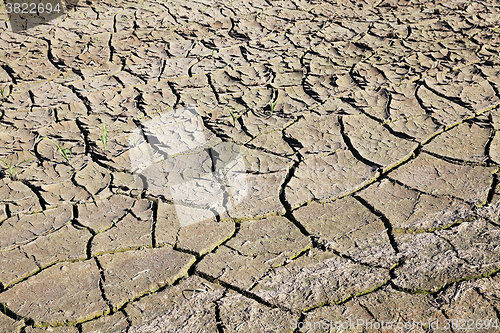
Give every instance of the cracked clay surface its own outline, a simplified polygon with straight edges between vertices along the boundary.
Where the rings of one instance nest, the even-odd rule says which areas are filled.
[[[2,162],[0,185],[0,333],[223,332],[337,332],[336,327],[309,329],[305,324],[332,321],[425,322],[411,332],[459,332],[458,326],[445,329],[446,320],[489,321],[492,325],[467,331],[500,332],[500,3],[495,0],[474,1],[398,0],[116,1],[104,1],[82,1],[63,15],[25,30],[13,32],[3,5],[0,14],[0,154]],[[388,329],[357,327],[352,332],[409,332],[407,328]],[[234,178],[243,183],[221,186]],[[154,164],[137,157],[147,155]],[[439,320],[438,329],[428,324]]]

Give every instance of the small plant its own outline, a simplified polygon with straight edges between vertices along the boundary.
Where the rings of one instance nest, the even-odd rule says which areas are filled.
[[[129,137],[129,143],[131,138],[132,142],[132,148],[134,148],[138,146],[141,138],[140,136],[138,137],[137,138],[134,134],[134,136]]]
[[[69,160],[69,157],[72,156],[70,149],[66,148],[67,149],[63,149],[58,142],[46,137],[42,137],[42,139],[45,139],[50,141],[55,145],[62,156],[70,166],[72,166]]]
[[[108,143],[107,136],[107,127],[105,123],[102,130],[102,134],[100,138],[103,144],[105,153],[108,154],[107,151],[107,141]]]
[[[0,160],[1,161],[7,166],[10,177],[12,180],[16,180],[16,170],[21,164],[26,163],[32,160],[32,159],[22,161],[13,167],[12,166],[12,158],[9,164],[5,160],[1,159]]]
[[[238,163],[237,162],[232,165],[231,167],[227,168],[227,167],[229,160],[228,161],[224,161],[224,167],[221,171],[223,177],[222,180],[220,176],[217,176],[218,180],[222,183],[226,183],[227,177],[228,174],[230,170],[234,168]]]
[[[271,113],[269,114],[273,115],[274,112],[277,104],[278,100],[277,96],[276,91],[277,90],[273,89],[273,93],[271,98],[268,104],[270,107]],[[274,97],[275,95],[276,93],[276,97]],[[273,101],[274,98],[274,103]]]
[[[271,103],[269,104],[271,109],[271,115],[273,114],[277,103],[277,100],[273,102],[269,102]]]
[[[0,92],[2,99],[2,100],[6,100],[10,94],[7,94],[6,89],[8,88],[8,84],[7,86],[5,86],[1,88],[0,87]]]
[[[214,59],[215,49],[213,49],[211,55],[212,59]]]
[[[233,121],[233,124],[234,128],[237,120],[237,119],[241,117],[241,115],[237,116],[235,116],[236,111],[237,113],[236,107],[234,107],[234,112],[230,109],[229,111]]]

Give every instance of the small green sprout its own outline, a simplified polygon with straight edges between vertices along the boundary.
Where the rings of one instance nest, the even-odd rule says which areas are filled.
[[[0,92],[2,99],[2,100],[6,100],[9,96],[11,94],[8,94],[6,90],[8,87],[8,85],[5,86],[1,88],[0,87]]]
[[[270,106],[271,114],[272,116],[274,112],[278,101],[277,91],[274,89],[273,88],[272,96],[268,104]],[[274,99],[274,103],[273,101]]]
[[[224,167],[221,171],[223,177],[222,180],[220,176],[217,176],[219,182],[224,183],[226,182],[227,178],[227,176],[230,170],[234,168],[238,163],[239,162],[235,162],[231,167],[227,168],[227,167],[229,160],[228,161],[224,161]]]
[[[216,50],[214,49],[213,48],[211,55],[212,59],[214,59],[214,55]]]
[[[273,114],[277,103],[277,100],[273,102],[269,102],[271,103],[269,104],[271,109],[271,115]]]
[[[58,142],[46,137],[42,137],[42,139],[45,139],[50,141],[55,145],[62,156],[70,166],[72,166],[69,160],[69,157],[72,156],[70,149],[66,148],[67,149],[63,149]]]
[[[100,138],[103,144],[106,155],[107,155],[107,141],[108,143],[107,136],[107,128],[106,124],[104,124],[101,137]]]
[[[234,107],[234,112],[230,109],[229,111],[233,121],[233,126],[235,127],[237,119],[241,117],[241,115],[237,116],[235,116],[236,111],[237,113],[236,107]]]
[[[9,165],[5,160],[1,159],[0,160],[1,161],[7,166],[10,177],[12,180],[16,180],[16,170],[21,164],[26,163],[32,160],[33,159],[25,160],[12,167],[12,158]]]
[[[133,148],[137,147],[141,137],[139,136],[140,137],[136,137],[135,135],[130,137],[128,137],[132,139],[132,145],[133,143],[132,148]],[[130,143],[130,140],[129,141]]]

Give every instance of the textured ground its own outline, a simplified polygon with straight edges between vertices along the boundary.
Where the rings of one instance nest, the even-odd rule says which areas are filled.
[[[292,323],[356,320],[412,322],[439,320],[439,331],[462,331],[458,324],[446,330],[445,321],[465,319],[468,324],[500,319],[500,108],[500,4],[496,1],[314,1],[301,0],[120,2],[81,2],[78,7],[48,23],[13,33],[4,11],[0,30],[0,81],[2,92],[0,123],[0,157],[17,168],[12,176],[3,162],[0,186],[0,332],[10,332],[72,332],[307,332]],[[128,137],[144,124],[187,107],[195,108],[207,139],[205,148],[173,156],[152,143],[160,165],[175,164],[177,168],[165,178],[196,179],[201,172],[220,172],[221,155],[213,154],[218,148],[237,147],[243,159],[247,188],[245,199],[229,208],[228,201],[201,222],[182,225],[177,215],[179,207],[198,204],[196,195],[177,200],[147,177],[134,177]],[[53,143],[41,137],[51,138],[73,153],[66,162]],[[192,159],[200,158],[207,170],[194,170]],[[108,133],[107,151],[100,139],[105,123]],[[499,332],[500,328],[472,329],[466,331]],[[175,145],[187,144],[180,134]],[[412,332],[428,331],[427,325]]]

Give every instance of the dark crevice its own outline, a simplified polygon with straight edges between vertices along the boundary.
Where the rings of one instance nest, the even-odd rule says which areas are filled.
[[[214,173],[216,172],[216,162],[218,155],[216,151],[215,151],[211,148],[207,149],[206,150],[210,158],[212,163],[211,164],[211,172]]]
[[[293,333],[301,333],[301,329],[299,327],[299,323],[304,323],[306,319],[306,317],[305,313],[301,313],[298,319],[297,320],[297,327],[294,329]]]
[[[33,322],[33,321],[29,319],[26,319],[16,314],[8,308],[8,307],[5,302],[1,302],[0,305],[0,312],[12,319],[17,321],[20,320],[24,320],[27,326],[31,325]]]
[[[251,255],[247,255],[244,253],[233,247],[228,245],[224,245],[224,246],[237,253],[238,255],[246,257],[255,259],[256,258],[258,254]]]
[[[147,111],[145,110],[145,106],[146,104],[143,96],[143,92],[142,92],[136,88],[134,89],[137,91],[137,95],[134,99],[134,104],[137,109],[141,111],[144,117],[148,117]]]
[[[365,164],[372,167],[372,168],[381,169],[382,166],[363,157],[354,146],[352,143],[345,130],[345,127],[342,116],[338,116],[338,121],[340,125],[340,133],[342,137],[345,144],[346,144],[350,151],[356,159]]]
[[[251,63],[251,61],[249,59],[249,55],[250,53],[247,48],[244,47],[246,46],[241,45],[239,48],[244,59],[247,63]]]
[[[318,103],[322,103],[325,102],[321,99],[319,94],[315,92],[313,88],[315,88],[306,80],[309,75],[303,79],[303,90],[307,95]]]
[[[87,131],[85,130],[84,126],[81,122],[81,120],[77,118],[75,121],[75,122],[83,137],[85,146],[84,149],[85,152],[83,153],[86,155],[90,155],[90,145]]]
[[[289,158],[295,155],[294,153],[288,154],[283,154],[277,153],[273,151],[267,149],[263,147],[259,147],[252,144],[251,142],[253,139],[248,142],[249,143],[244,144],[245,147],[256,150],[259,150],[272,155],[280,157]],[[258,137],[257,135],[254,139],[257,137]]]
[[[214,94],[217,101],[217,104],[221,105],[221,102],[219,96],[213,83],[212,76],[211,74],[206,74],[208,83],[213,93]]]
[[[163,3],[160,3],[160,5],[162,5],[167,11],[170,16],[171,17],[172,17],[176,24],[181,25],[175,16],[175,15],[172,14],[170,7]]]
[[[435,124],[439,127],[443,126],[443,124],[439,123],[433,116],[434,111],[433,111],[426,107],[422,99],[418,94],[419,89],[423,86],[422,81],[423,80],[419,80],[414,83],[416,83],[416,87],[414,93],[415,100],[417,101],[420,107],[430,118],[434,124]]]
[[[283,130],[283,134],[282,137],[285,142],[297,153],[298,151],[304,147],[300,141],[290,136],[287,136]]]
[[[96,234],[94,232],[91,237],[89,239],[86,246],[86,253],[87,259],[91,259],[92,258],[92,254],[91,249],[93,240]],[[90,229],[89,230],[90,232]]]
[[[311,235],[302,224],[298,221],[297,221],[292,212],[292,208],[289,202],[287,201],[285,191],[287,186],[293,177],[295,172],[302,160],[298,154],[299,160],[294,163],[290,168],[280,188],[279,199],[281,203],[285,209],[285,213],[284,217],[286,218],[298,228],[302,234],[308,237]]]
[[[450,318],[444,310],[441,310],[441,312],[446,319],[450,320],[450,321],[454,319],[453,317]],[[448,329],[451,331],[449,332],[455,333],[455,329],[454,331],[452,327],[451,328],[452,324],[453,323],[449,322],[450,327]]]
[[[385,229],[386,227],[388,237],[390,241],[391,245],[396,253],[399,253],[398,247],[393,235],[393,231],[392,230],[393,228],[388,218],[381,212],[377,210],[370,204],[365,200],[357,195],[353,195],[354,200],[355,199],[359,202],[365,207],[373,214],[380,218],[380,220],[384,223]]]
[[[78,99],[82,101],[82,102],[85,106],[87,111],[87,116],[90,116],[92,112],[91,105],[91,104],[87,97],[86,97],[80,93],[77,89],[77,88],[70,84],[71,85],[67,85],[67,86],[75,95]],[[82,75],[82,79],[84,79]],[[74,72],[77,74],[79,73]]]
[[[463,199],[448,194],[438,195],[431,193],[426,192],[410,186],[400,181],[390,177],[387,174],[382,176],[379,180],[386,179],[393,183],[401,186],[407,189],[423,194],[428,195],[434,198],[438,199],[443,197],[447,197],[465,204],[471,204]],[[393,171],[394,169],[390,170]]]
[[[358,301],[358,305],[367,312],[372,319],[375,319],[376,318],[372,312],[370,311],[368,307],[359,302]]]
[[[163,74],[165,70],[166,66],[166,61],[167,60],[163,59],[161,61],[160,71],[157,78],[158,82],[160,82],[161,78],[161,77]]]
[[[54,58],[52,53],[52,49],[51,40],[48,38],[42,38],[46,43],[47,41],[47,58],[50,63],[57,69],[60,70],[60,65],[63,65],[58,63],[57,63]]]
[[[108,306],[110,310],[109,315],[112,315],[114,312],[113,307],[111,301],[107,299],[104,288],[105,276],[104,271],[97,257],[94,257],[95,262],[98,268],[100,273],[99,286],[102,298],[104,301]]]
[[[176,90],[173,82],[169,81],[167,83],[170,88],[172,92],[176,97],[176,100],[173,106],[173,108],[177,107],[179,105],[181,97],[180,93]]]
[[[286,258],[284,262],[281,265],[270,268],[263,273],[248,289],[247,287],[247,291],[251,292],[264,278],[268,277],[270,273],[274,271],[277,268],[284,267],[298,259],[310,253],[310,249],[314,247],[314,245],[310,246],[312,247],[308,247],[302,250],[296,255],[291,258]],[[226,245],[229,248],[237,252],[243,256],[250,257],[250,256],[245,255]],[[253,258],[254,258],[258,255],[254,255]],[[312,239],[315,236],[311,236]]]
[[[455,165],[464,166],[464,165],[471,166],[481,166],[486,167],[488,166],[486,162],[476,162],[459,159],[441,155],[430,151],[426,150],[424,145],[421,152],[425,152],[427,154],[437,158],[444,161]]]
[[[458,97],[451,97],[439,92],[428,85],[425,80],[422,80],[422,85],[430,91],[436,95],[452,103],[456,104],[469,110],[474,111],[473,106],[469,103],[464,102]]]
[[[192,77],[193,76],[192,69],[194,66],[200,63],[200,60],[197,61],[193,63],[188,67],[187,72],[188,77]],[[208,73],[207,75],[209,75]]]
[[[125,333],[129,332],[129,330],[132,326],[132,322],[128,314],[124,308],[123,308],[118,311],[120,312],[124,315],[127,322],[127,326],[125,330]]]
[[[36,187],[30,183],[26,180],[17,180],[19,181],[29,188],[37,197],[41,207],[44,212],[46,209],[46,203],[45,201],[39,192],[37,187]]]
[[[496,131],[492,129],[490,129],[490,135],[486,144],[485,147],[484,153],[487,158],[486,162],[486,166],[490,166],[494,163],[491,158],[491,150],[490,152],[492,142],[495,136],[496,132]],[[491,114],[490,116],[490,123],[491,121]]]
[[[386,129],[394,136],[398,138],[413,142],[415,142],[415,138],[412,137],[405,133],[397,131],[393,129],[386,123],[384,123],[383,126]]]
[[[218,126],[210,123],[210,118],[206,116],[201,116],[202,121],[205,128],[222,141],[227,142],[233,142],[231,138],[216,127]],[[237,119],[240,120],[241,118]]]
[[[14,76],[15,71],[12,68],[5,64],[1,64],[0,66],[7,74],[11,80],[13,85],[17,85],[17,81]],[[14,86],[10,85],[10,93],[12,93],[13,87]],[[10,94],[9,95],[10,97]]]
[[[54,115],[55,121],[56,123],[60,122],[60,120],[58,116],[58,108],[53,108],[51,109]]]
[[[7,216],[7,218],[11,218],[12,216],[12,214],[10,209],[10,205],[9,204],[5,204],[5,212]]]
[[[474,287],[474,289],[481,297],[482,298],[491,306],[496,314],[498,320],[500,320],[500,309],[495,306],[495,305],[491,303],[491,300],[486,297],[479,287]]]
[[[116,82],[122,86],[121,88],[126,88],[126,86],[123,82],[118,76],[114,75],[112,77]]]
[[[113,33],[117,33],[117,15],[116,13],[113,17]]]
[[[152,247],[155,248],[157,244],[156,241],[156,228],[158,220],[158,202],[157,200],[153,200],[152,206],[153,214],[153,220],[151,234],[152,232]]]
[[[200,254],[199,256],[198,252],[190,250],[190,249],[183,248],[179,248],[176,241],[176,243],[173,247],[173,250],[183,253],[192,255],[196,257],[196,259],[198,259],[200,258]]]
[[[188,276],[191,276],[196,274],[196,267],[198,263],[200,263],[203,258],[211,253],[215,253],[221,246],[225,246],[225,244],[235,237],[239,233],[240,229],[240,225],[239,223],[235,223],[235,228],[233,234],[220,244],[216,246],[213,250],[202,255],[201,256],[196,253],[191,252],[193,251],[185,250],[181,250],[177,249],[178,251],[188,253],[193,255],[196,257],[196,261],[191,266],[188,271]],[[176,238],[176,242],[175,246],[177,245],[177,240]],[[175,247],[173,248],[176,249]]]
[[[435,232],[433,234],[440,238],[442,240],[451,247],[452,250],[458,259],[463,260],[466,264],[470,265],[471,264],[467,259],[460,257],[458,250],[456,248],[451,241],[446,238],[440,234]]]
[[[250,41],[250,39],[247,35],[235,32],[235,21],[234,17],[229,17],[229,20],[230,18],[232,24],[231,28],[227,32],[229,36],[237,40],[244,41]]]
[[[30,112],[31,110],[32,112],[35,105],[35,96],[32,90],[29,90],[28,93],[31,103],[32,104]]]
[[[21,250],[21,247],[18,248],[26,258],[33,261],[40,270],[42,269],[42,265],[39,262],[34,255],[29,256],[25,251]]]
[[[404,264],[404,259],[400,257],[400,261],[398,265],[389,271],[390,276],[391,278],[389,282],[392,288],[398,291],[403,292],[409,294],[429,294],[435,297],[440,293],[445,291],[449,288],[455,286],[456,284],[464,281],[475,280],[496,276],[500,271],[500,267],[497,268],[490,272],[489,272],[475,276],[469,276],[458,278],[452,281],[446,283],[442,285],[435,290],[422,290],[416,289],[414,290],[397,285],[393,282],[397,277],[394,272],[394,270]]]
[[[196,270],[194,274],[212,283],[220,285],[225,288],[236,292],[265,306],[269,308],[278,308],[282,309],[286,311],[291,311],[288,309],[283,307],[279,307],[275,305],[270,303],[258,296],[254,294],[240,288],[227,283],[211,276],[207,274]]]
[[[357,77],[357,75],[355,72],[355,68],[358,63],[356,61],[350,68],[348,73],[351,79],[355,84],[357,87],[363,89],[365,85],[364,83],[360,81]],[[357,44],[353,43],[354,44],[356,45]]]
[[[494,195],[498,187],[500,190],[500,183],[498,175],[498,173],[495,174],[493,174],[493,178],[491,188],[489,189],[487,197],[485,206],[491,204]]]
[[[311,235],[310,238],[312,242],[312,248],[315,248],[324,252],[329,252],[334,254],[341,258],[346,259],[357,265],[373,268],[387,269],[388,268],[380,265],[372,264],[365,263],[355,259],[352,257],[344,253],[338,251],[329,245],[329,241],[323,238],[317,236]]]
[[[224,324],[221,317],[220,311],[220,307],[217,301],[214,301],[215,309],[214,308],[215,313],[215,317],[217,330],[218,333],[224,333]],[[224,295],[226,292],[227,291],[224,291]]]
[[[49,159],[44,157],[41,155],[40,154],[38,150],[38,146],[43,140],[43,139],[33,145],[35,146],[33,148],[33,153],[34,153],[38,161],[40,161],[40,164],[44,163],[42,162],[45,161],[49,161]],[[35,133],[39,136],[40,136],[36,131]]]
[[[245,112],[242,112],[240,116],[239,116],[237,120],[240,125],[240,127],[245,134],[246,135],[250,138],[253,138],[253,136],[248,129],[245,124],[243,119],[243,115],[245,115]]]

